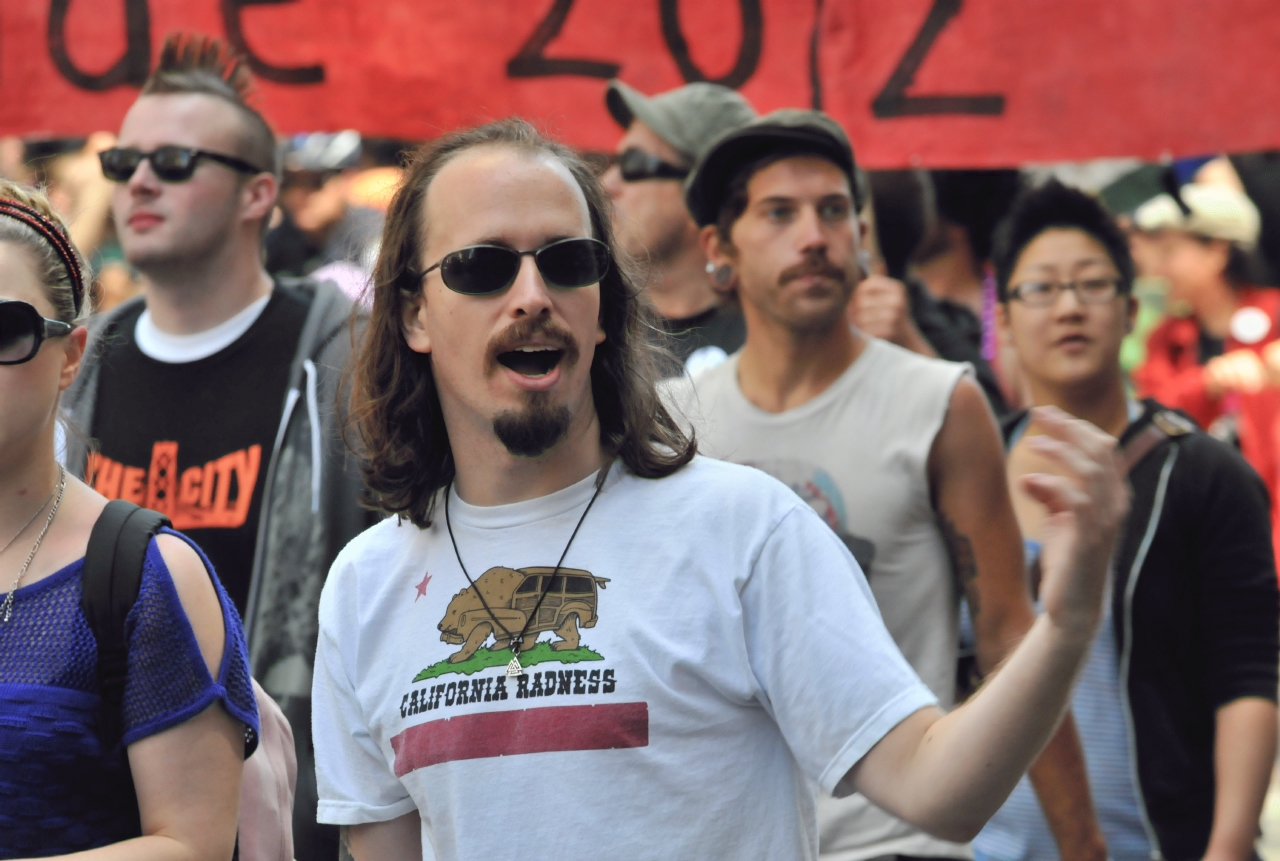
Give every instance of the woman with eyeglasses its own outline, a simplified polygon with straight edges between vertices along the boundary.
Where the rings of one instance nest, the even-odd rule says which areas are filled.
[[[182,536],[166,528],[148,546],[138,596],[125,627],[129,655],[118,742],[105,744],[99,725],[98,653],[94,634],[81,609],[82,579],[89,536],[107,501],[60,466],[54,454],[60,393],[75,379],[87,339],[81,323],[89,311],[80,256],[68,239],[66,227],[41,193],[0,181],[0,858],[30,858],[75,853],[83,859],[226,859],[232,855],[243,759],[256,742],[258,720],[239,618],[200,552]]]

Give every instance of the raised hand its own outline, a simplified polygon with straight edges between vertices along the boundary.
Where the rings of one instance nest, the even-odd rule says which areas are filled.
[[[901,282],[885,276],[872,274],[858,283],[849,307],[849,322],[871,336],[889,341],[917,353],[931,356],[936,355],[915,325],[906,286]]]
[[[1041,600],[1054,626],[1067,633],[1092,636],[1100,617],[1108,570],[1115,544],[1129,507],[1129,488],[1120,468],[1115,439],[1088,422],[1073,418],[1052,406],[1033,409],[1033,419],[1042,434],[1027,439],[1028,446],[1057,465],[1056,474],[1034,473],[1022,477],[1023,489],[1048,509],[1043,528]]]
[[[1257,353],[1250,349],[1238,349],[1212,359],[1205,365],[1203,373],[1206,386],[1210,393],[1216,395],[1228,392],[1238,392],[1244,394],[1252,394],[1258,392],[1268,384],[1268,367]]]

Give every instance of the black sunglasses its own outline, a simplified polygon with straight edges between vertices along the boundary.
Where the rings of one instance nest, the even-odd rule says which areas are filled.
[[[576,288],[598,283],[611,269],[611,255],[605,243],[591,238],[571,238],[554,241],[534,250],[519,251],[508,247],[484,244],[465,247],[445,255],[440,261],[424,270],[418,278],[424,278],[435,269],[440,269],[443,281],[450,290],[467,295],[487,295],[505,290],[516,280],[523,255],[532,255],[539,271],[549,286],[560,288]]]
[[[246,175],[266,172],[261,168],[236,157],[194,148],[166,145],[147,153],[133,148],[111,148],[98,153],[103,175],[109,180],[115,182],[127,182],[144,160],[149,162],[152,170],[161,181],[172,183],[184,182],[191,178],[201,159],[209,159]]]
[[[691,169],[678,166],[665,161],[653,154],[637,148],[629,148],[611,157],[611,161],[618,165],[623,181],[633,182],[657,179],[684,180],[688,175]]]
[[[15,365],[27,362],[36,356],[44,340],[68,335],[75,329],[72,325],[61,321],[44,318],[34,306],[26,302],[10,300],[0,300],[0,365]]]

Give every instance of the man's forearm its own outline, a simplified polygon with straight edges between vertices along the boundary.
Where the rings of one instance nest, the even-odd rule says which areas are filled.
[[[1214,861],[1243,861],[1252,855],[1262,808],[1276,754],[1277,732],[1277,711],[1275,703],[1259,698],[1244,698],[1225,705],[1217,713],[1214,753],[1215,783],[1215,799],[1213,823],[1205,858]]]
[[[971,840],[999,808],[1056,729],[1069,701],[1070,689],[1094,631],[1058,629],[1048,616],[1041,616],[1010,659],[971,700],[946,715],[922,710],[909,718],[872,749],[852,772],[854,787],[878,805],[928,833],[958,842]]]
[[[1085,758],[1072,715],[1069,711],[1028,774],[1057,847],[1061,861],[1105,861],[1107,849],[1092,803]],[[1020,641],[1035,618],[1029,605],[1024,609],[1020,603],[1005,602],[1009,605],[999,618],[975,619],[978,636],[979,669],[986,675]]]
[[[1055,734],[1028,773],[1050,830],[1057,844],[1061,861],[1101,861],[1107,856],[1107,847],[1093,808],[1084,756],[1072,714],[1068,712]]]

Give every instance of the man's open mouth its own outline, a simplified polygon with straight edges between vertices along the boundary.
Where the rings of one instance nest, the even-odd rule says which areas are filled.
[[[521,348],[497,354],[497,362],[523,376],[534,378],[545,376],[557,366],[565,354],[563,350],[539,347],[519,347]]]

